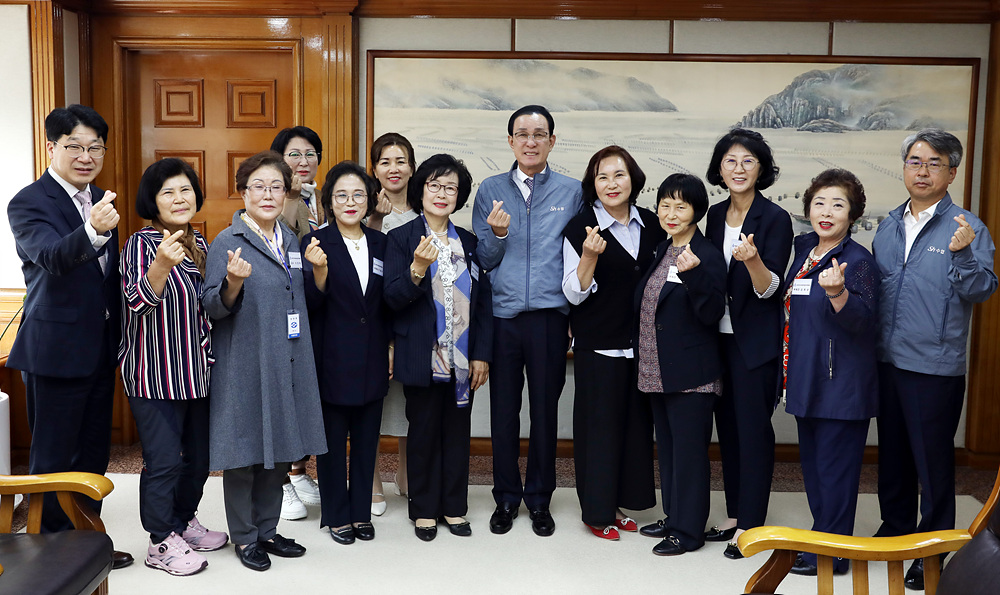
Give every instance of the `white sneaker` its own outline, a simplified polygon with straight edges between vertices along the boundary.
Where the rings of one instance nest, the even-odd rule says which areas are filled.
[[[189,545],[179,536],[173,532],[159,544],[153,544],[151,540],[147,551],[145,563],[149,568],[159,569],[176,576],[188,576],[199,572],[208,566],[207,558],[193,551]]]
[[[298,497],[302,503],[309,505],[320,505],[320,492],[317,483],[307,473],[303,472],[302,474],[294,475],[290,475],[291,483]]]
[[[298,520],[307,517],[307,511],[304,505],[297,495],[294,487],[289,483],[282,486],[283,492],[283,500],[280,514],[280,518],[286,520]]]

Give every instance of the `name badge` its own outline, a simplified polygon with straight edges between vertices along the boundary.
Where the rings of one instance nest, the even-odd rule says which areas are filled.
[[[373,257],[373,274],[380,276],[384,276],[384,265],[382,260]]]
[[[682,283],[682,281],[679,277],[678,273],[678,269],[675,265],[669,266],[667,281],[673,283]]]
[[[479,280],[480,270],[478,265],[472,261],[470,270],[473,280],[477,281]]]
[[[793,284],[792,291],[792,295],[809,295],[811,291],[811,288],[813,281],[812,279],[796,279]]]
[[[300,335],[300,313],[296,310],[287,310],[287,330],[289,339],[297,339]]]
[[[301,253],[292,251],[288,253],[289,261],[289,267],[293,269],[302,269],[302,258]]]

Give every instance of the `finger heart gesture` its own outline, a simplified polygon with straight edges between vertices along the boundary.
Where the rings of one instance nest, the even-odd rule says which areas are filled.
[[[155,259],[171,267],[181,263],[185,257],[184,245],[179,241],[186,231],[182,229],[175,232],[169,236],[165,236],[157,248]]]
[[[739,261],[744,262],[753,258],[758,254],[757,249],[754,243],[754,234],[747,235],[742,233],[740,235],[741,243],[734,248],[732,256]]]
[[[678,272],[682,272],[689,271],[697,267],[701,262],[697,255],[694,254],[691,248],[690,244],[688,244],[683,252],[678,256],[676,265]]]
[[[304,256],[307,261],[311,263],[314,268],[325,268],[327,265],[327,256],[320,246],[320,240],[314,236],[304,252]]]
[[[844,288],[845,278],[844,274],[847,267],[847,263],[838,263],[837,259],[833,258],[831,262],[831,266],[820,273],[818,279],[818,283],[826,292],[829,295],[838,293]]]
[[[599,234],[600,230],[599,226],[589,227],[588,225],[586,228],[587,235],[585,240],[582,245],[583,255],[596,258],[605,251],[607,244],[606,240]]]

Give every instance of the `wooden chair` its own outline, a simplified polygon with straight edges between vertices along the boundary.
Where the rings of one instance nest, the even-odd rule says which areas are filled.
[[[904,595],[904,562],[920,558],[924,559],[924,579],[926,595],[935,595],[940,575],[940,555],[959,550],[986,526],[1000,497],[1000,472],[993,488],[984,505],[967,530],[949,530],[929,532],[896,537],[854,537],[785,527],[765,526],[747,530],[738,538],[738,545],[744,556],[748,557],[767,550],[773,550],[772,555],[747,583],[745,593],[774,593],[793,565],[798,552],[817,553],[818,583],[818,595],[829,595],[833,593],[833,557],[851,559],[854,595],[868,595],[868,564],[871,560],[888,562],[888,579],[889,595]]]
[[[113,483],[104,476],[90,473],[67,472],[39,475],[15,476],[0,475],[0,562],[3,566],[0,577],[0,588],[6,593],[30,593],[34,595],[71,593],[105,595],[109,592],[107,578],[111,570],[113,545],[100,518],[84,500],[84,495],[98,501],[113,491]],[[73,523],[75,530],[56,533],[40,534],[43,493],[55,492],[62,508]],[[26,533],[12,533],[15,494],[38,494],[29,503]]]

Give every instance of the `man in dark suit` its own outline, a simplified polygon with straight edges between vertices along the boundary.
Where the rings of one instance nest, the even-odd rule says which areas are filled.
[[[108,467],[116,358],[120,335],[121,282],[118,264],[118,214],[112,202],[116,195],[91,184],[103,168],[108,127],[102,116],[87,106],[72,105],[54,110],[45,118],[46,146],[51,165],[40,179],[18,192],[8,205],[8,215],[27,289],[21,326],[8,359],[8,366],[21,370],[26,388],[28,417],[32,433],[29,468],[31,474],[72,471],[104,474]],[[72,526],[53,495],[45,496],[41,530],[52,533]],[[115,551],[114,568],[120,568],[133,562],[130,554]],[[99,513],[100,502],[91,503]]]

